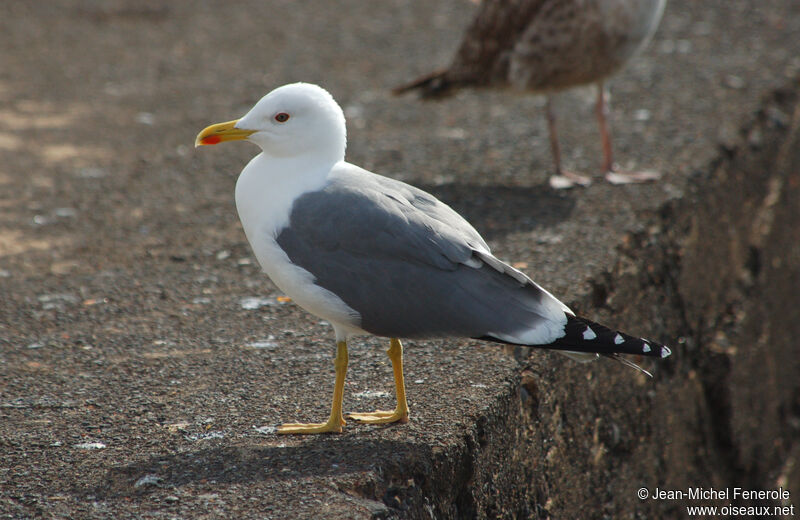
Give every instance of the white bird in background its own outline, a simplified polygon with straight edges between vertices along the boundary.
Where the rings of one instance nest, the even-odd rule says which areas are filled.
[[[429,74],[396,89],[395,94],[419,89],[423,97],[440,97],[465,87],[508,87],[547,95],[546,113],[555,172],[550,181],[551,187],[560,188],[591,184],[591,178],[563,169],[552,101],[552,93],[577,86],[595,83],[597,87],[596,114],[601,136],[603,155],[602,167],[607,181],[618,184],[656,180],[661,176],[655,172],[620,172],[614,164],[611,140],[607,122],[608,112],[604,82],[645,46],[656,31],[667,0],[484,0],[464,37],[453,61],[447,69]]]
[[[196,146],[246,139],[263,149],[241,172],[235,190],[236,206],[248,240],[261,266],[275,284],[301,307],[333,324],[337,343],[336,372],[332,409],[327,422],[312,424],[295,423],[279,426],[279,433],[308,433],[341,432],[345,423],[342,410],[344,384],[348,361],[347,342],[353,335],[370,334],[391,338],[388,352],[393,368],[397,402],[396,410],[349,414],[350,418],[368,424],[408,421],[400,338],[461,337],[560,350],[581,361],[595,359],[598,353],[613,357],[623,354],[667,357],[671,350],[660,344],[621,333],[575,315],[569,308],[518,270],[495,258],[477,231],[457,213],[431,195],[412,186],[367,171],[345,161],[346,134],[344,113],[328,92],[316,85],[297,83],[280,87],[267,94],[241,119],[209,126],[197,135]]]

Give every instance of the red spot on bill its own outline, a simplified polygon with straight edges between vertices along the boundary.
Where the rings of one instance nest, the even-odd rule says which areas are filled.
[[[218,136],[214,135],[210,135],[203,138],[202,137],[201,143],[205,145],[213,145],[217,144],[221,142],[221,138]]]

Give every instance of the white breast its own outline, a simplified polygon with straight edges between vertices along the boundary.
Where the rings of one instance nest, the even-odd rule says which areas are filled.
[[[352,334],[364,333],[360,328],[360,315],[333,293],[315,284],[315,278],[311,273],[292,263],[276,241],[277,234],[290,223],[289,218],[293,201],[304,193],[320,189],[325,185],[330,168],[317,169],[315,174],[309,174],[308,165],[289,164],[261,154],[253,159],[241,173],[237,182],[235,194],[237,210],[247,238],[260,265],[276,286],[305,310],[332,323],[336,329],[338,339],[343,339]],[[305,172],[301,177],[293,175],[294,171]]]

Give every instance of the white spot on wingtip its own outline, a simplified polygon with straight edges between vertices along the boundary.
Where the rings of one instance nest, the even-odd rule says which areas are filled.
[[[583,333],[583,339],[586,340],[592,340],[596,338],[597,336],[595,332],[589,327],[587,326],[586,330]]]
[[[662,347],[661,356],[663,358],[665,358],[671,355],[671,351],[668,347],[664,346]]]
[[[643,345],[642,352],[647,353],[651,351],[651,349],[650,345],[645,342],[643,342]]]
[[[618,333],[617,333],[614,339],[614,343],[617,345],[621,344],[624,342],[624,338]]]

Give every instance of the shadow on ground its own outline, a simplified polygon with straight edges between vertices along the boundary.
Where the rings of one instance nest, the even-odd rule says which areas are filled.
[[[325,438],[312,438],[306,443],[291,447],[273,446],[254,447],[236,446],[223,446],[176,454],[156,455],[132,464],[111,468],[103,478],[84,487],[73,488],[72,492],[79,497],[92,496],[103,499],[135,494],[142,495],[160,488],[172,488],[205,483],[233,484],[268,481],[292,481],[305,477],[324,477],[338,475],[356,474],[375,470],[382,462],[375,454],[390,454],[403,460],[410,460],[419,457],[421,449],[430,455],[430,447],[404,442],[369,440],[356,436],[333,439]],[[152,485],[135,485],[144,477],[153,475]]]

